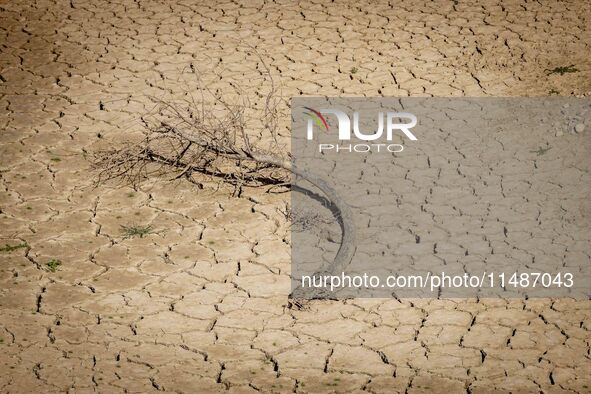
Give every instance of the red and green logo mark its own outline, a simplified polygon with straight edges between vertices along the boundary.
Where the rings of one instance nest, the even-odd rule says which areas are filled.
[[[304,112],[304,114],[310,117],[319,128],[324,128],[327,132],[328,130],[328,125],[325,119],[321,113],[309,107],[303,107],[307,110],[311,112]]]

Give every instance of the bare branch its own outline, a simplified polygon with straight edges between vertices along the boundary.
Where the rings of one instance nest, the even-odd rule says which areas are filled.
[[[249,95],[236,84],[231,82],[231,87],[238,94],[234,103],[217,91],[213,91],[202,83],[194,68],[191,67],[198,83],[199,98],[190,93],[191,99],[180,102],[153,97],[148,97],[155,105],[154,112],[140,117],[144,127],[143,138],[129,141],[119,148],[95,152],[93,163],[97,176],[97,184],[115,180],[136,186],[147,177],[174,174],[171,179],[190,178],[197,173],[217,178],[221,182],[233,185],[238,196],[243,186],[284,185],[289,181],[289,172],[301,177],[323,192],[334,207],[333,211],[341,226],[343,234],[340,247],[334,260],[325,271],[338,272],[350,263],[354,250],[354,232],[352,216],[348,206],[325,180],[305,170],[294,167],[287,151],[278,142],[279,119],[285,102],[277,95],[277,89],[269,68],[255,49],[250,48],[257,57],[262,68],[261,92],[268,83],[268,93],[260,98],[262,106],[251,103]],[[253,119],[259,122],[260,130],[246,129]],[[257,130],[259,134],[254,143],[251,137]]]

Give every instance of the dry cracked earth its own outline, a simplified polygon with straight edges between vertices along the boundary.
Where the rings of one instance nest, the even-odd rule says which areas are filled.
[[[286,97],[303,95],[342,96],[465,96],[588,95],[591,91],[591,3],[584,1],[438,1],[434,2],[270,1],[12,1],[0,0],[0,240],[0,391],[8,393],[43,392],[352,392],[591,393],[590,301],[566,299],[355,299],[343,301],[313,301],[300,306],[289,302],[289,224],[282,213],[290,193],[272,193],[246,188],[239,198],[194,174],[194,182],[151,178],[138,189],[114,185],[94,186],[87,155],[105,144],[115,145],[140,127],[138,117],[149,110],[149,95],[173,96],[187,91],[184,69],[215,66],[224,77],[242,81],[247,89],[261,69],[253,47],[270,68]],[[548,135],[549,144],[559,138],[576,145],[589,140],[590,130],[580,134]],[[590,229],[572,237],[589,259]],[[126,235],[121,226],[142,226],[147,234]],[[553,250],[559,257],[566,247],[558,245]]]

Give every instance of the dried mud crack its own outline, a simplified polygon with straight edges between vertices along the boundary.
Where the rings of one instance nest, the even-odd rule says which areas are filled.
[[[591,393],[590,302],[565,299],[431,299],[319,300],[300,305],[289,301],[289,225],[282,211],[290,195],[245,187],[238,198],[206,177],[146,182],[138,189],[104,186],[93,190],[87,155],[139,131],[138,117],[151,110],[150,97],[186,99],[188,69],[216,68],[224,80],[241,80],[246,90],[260,76],[256,56],[236,47],[237,39],[255,48],[279,77],[284,96],[471,96],[590,95],[591,4],[584,1],[537,3],[522,1],[472,3],[468,2],[291,2],[86,1],[1,1],[0,5],[0,245],[9,245],[0,250],[0,392],[362,392],[462,392],[473,393],[506,392]],[[570,235],[576,249],[565,251],[558,238],[551,247],[540,241],[536,246],[554,256],[590,259],[590,236],[588,232]],[[579,134],[554,136],[552,149],[535,156],[540,167],[547,157],[561,157],[572,145],[589,146],[589,129]],[[564,206],[554,219],[570,220],[590,213],[580,207]],[[577,166],[582,188],[588,187],[588,161]],[[151,228],[140,236],[127,236],[121,228]],[[286,117],[278,138],[289,142],[289,121]],[[418,187],[430,179],[407,176]],[[419,234],[412,234],[417,244],[424,242]]]

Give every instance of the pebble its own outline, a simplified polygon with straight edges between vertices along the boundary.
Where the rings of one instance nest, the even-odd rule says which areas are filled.
[[[563,132],[559,130],[560,131],[557,131],[555,135],[556,135],[556,137],[564,136],[563,135],[564,133]]]
[[[581,123],[578,124],[574,127],[576,128],[574,128],[577,133],[582,133],[585,129],[585,124]]]

